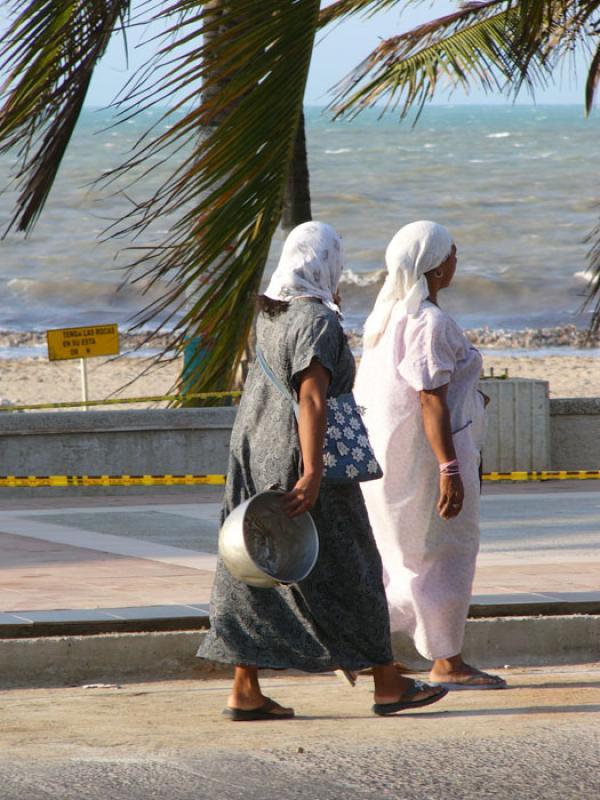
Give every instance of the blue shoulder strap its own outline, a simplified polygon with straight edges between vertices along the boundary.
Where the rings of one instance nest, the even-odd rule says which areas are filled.
[[[264,356],[261,349],[257,346],[256,349],[256,360],[266,376],[283,396],[292,403],[293,408],[296,419],[299,417],[299,406],[293,396],[271,369]]]

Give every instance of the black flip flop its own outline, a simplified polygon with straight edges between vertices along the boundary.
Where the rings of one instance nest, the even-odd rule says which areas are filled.
[[[248,721],[275,720],[290,719],[294,717],[294,711],[282,713],[276,713],[274,709],[282,707],[270,698],[266,698],[263,705],[255,709],[248,710],[228,707],[223,710],[222,714],[227,717],[232,721]]]
[[[406,690],[398,701],[391,703],[379,704],[375,703],[372,707],[374,714],[382,716],[391,715],[401,711],[421,708],[434,703],[440,700],[448,694],[448,690],[439,686],[439,691],[434,694],[419,700],[410,700],[417,694],[427,688],[434,688],[420,681],[414,681],[413,685]]]

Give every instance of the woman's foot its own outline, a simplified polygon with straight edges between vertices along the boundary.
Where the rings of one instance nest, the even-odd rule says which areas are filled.
[[[432,704],[446,696],[448,690],[442,687],[438,687],[430,686],[420,681],[410,681],[410,686],[404,690],[402,694],[394,700],[389,700],[383,703],[376,701],[372,708],[373,712],[380,716],[385,716],[397,713],[401,711],[418,709]]]
[[[284,707],[262,694],[258,679],[258,672],[255,667],[235,666],[234,681],[228,700],[227,709],[223,712],[234,719],[236,712],[239,712],[239,718],[250,718],[247,714],[255,714],[254,719],[270,718],[280,717],[289,718],[294,716],[294,710],[288,707]]]
[[[439,659],[435,660],[428,679],[434,684],[450,690],[471,689],[499,689],[506,688],[506,681],[499,676],[486,673],[464,662],[460,654],[447,659]]]
[[[446,692],[440,692],[439,687],[432,687],[427,684],[404,677],[397,671],[394,664],[390,663],[386,665],[373,667],[373,674],[375,686],[374,698],[376,706],[410,701],[416,703],[427,700],[434,702],[433,698],[440,699]]]
[[[403,679],[398,689],[393,692],[389,691],[384,693],[375,692],[374,697],[375,703],[384,705],[390,703],[404,702],[409,700],[416,703],[431,698],[444,696],[447,692],[440,693],[439,687],[430,685],[420,681],[414,681],[411,679]]]
[[[284,707],[274,701],[270,698],[261,694],[251,698],[243,698],[235,699],[232,692],[229,698],[227,708],[246,711],[255,711],[258,709],[263,709],[268,705],[272,716],[293,716],[295,710],[290,707]]]
[[[267,697],[263,697],[263,701],[260,706],[249,709],[229,706],[223,710],[223,715],[234,721],[255,721],[289,719],[294,717],[294,710],[291,708],[285,708],[272,699]]]

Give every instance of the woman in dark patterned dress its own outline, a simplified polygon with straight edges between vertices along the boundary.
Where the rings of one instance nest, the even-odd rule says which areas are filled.
[[[286,512],[292,517],[310,510],[320,535],[320,554],[312,574],[297,584],[266,589],[251,587],[233,577],[219,559],[211,601],[211,627],[198,652],[198,657],[235,665],[235,678],[225,714],[235,721],[290,718],[295,713],[262,695],[258,679],[258,668],[295,669],[310,672],[372,668],[375,685],[375,713],[383,715],[430,704],[444,696],[445,691],[402,677],[393,666],[387,604],[382,578],[382,567],[358,484],[322,484],[322,448],[326,424],[326,398],[351,391],[356,367],[339,320],[337,289],[342,269],[342,243],[331,226],[311,221],[294,229],[285,243],[281,259],[265,295],[260,296],[256,338],[270,368],[298,398],[300,413],[297,425],[291,403],[285,399],[255,363],[250,370],[232,434],[223,518],[247,498],[276,485],[288,490],[283,499]]]

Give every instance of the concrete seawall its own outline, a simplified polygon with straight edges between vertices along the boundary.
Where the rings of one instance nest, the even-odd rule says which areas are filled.
[[[550,400],[550,433],[551,461],[553,469],[600,469],[600,398],[567,398]]]
[[[59,474],[157,474],[194,472],[198,474],[223,472],[227,463],[229,440],[236,409],[227,408],[208,409],[81,411],[58,413],[34,413],[8,414],[0,419],[0,471],[4,474],[38,475]]]
[[[226,473],[230,435],[236,408],[193,409],[141,410],[3,414],[0,418],[0,475],[64,475],[217,474]],[[547,419],[539,420],[535,431],[519,422],[512,425],[507,420],[507,413],[491,415],[484,460],[485,470],[569,469],[600,469],[600,398],[557,399],[539,407],[539,397],[533,400],[531,416],[546,415]],[[1,489],[2,494],[17,492],[21,497],[32,491],[38,496],[74,489]],[[88,490],[98,494],[103,490],[99,487]],[[136,487],[122,489],[134,493]]]

